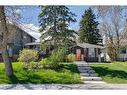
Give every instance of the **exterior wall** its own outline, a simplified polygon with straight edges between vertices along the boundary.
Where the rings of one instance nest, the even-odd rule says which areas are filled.
[[[35,38],[34,38],[27,33],[22,30],[16,26],[9,24],[8,23],[8,27],[7,27],[9,31],[9,36],[10,34],[9,39],[9,44],[13,45],[12,46],[12,48],[14,48],[17,52],[17,49],[19,49],[20,47],[20,49],[24,47],[26,43],[28,43],[35,42]],[[17,47],[17,48],[16,48],[16,47]]]
[[[9,44],[11,47],[13,52],[13,56],[14,54],[15,56],[19,54],[19,51],[23,49],[26,43],[36,42],[35,41],[36,39],[31,36],[19,28],[16,27],[12,25],[8,25],[8,29],[10,34],[9,39]],[[1,50],[0,51],[0,61],[2,61]]]
[[[98,59],[99,55],[98,57],[99,53],[99,49],[97,48],[89,48],[88,51],[88,56],[87,61],[90,62],[98,62]]]
[[[13,47],[13,52],[14,54],[18,54],[20,50],[22,50],[25,46],[26,43],[30,43],[35,41],[36,40],[25,32],[19,29],[18,29],[15,34],[14,38],[15,39],[11,42],[15,44],[13,45],[12,49]]]
[[[76,61],[81,61],[82,59],[82,61],[93,62],[98,62],[98,60],[100,49],[98,48],[82,48],[78,46],[76,46],[71,49],[71,53],[74,53],[76,56],[76,50],[79,49],[81,50],[81,59],[79,60],[79,59]]]

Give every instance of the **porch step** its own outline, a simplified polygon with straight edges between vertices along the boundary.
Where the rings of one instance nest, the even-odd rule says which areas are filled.
[[[78,67],[78,69],[85,70],[94,70],[90,67]]]
[[[83,77],[82,75],[81,80],[86,81],[102,81],[102,78],[100,77]]]
[[[96,73],[92,74],[84,73],[80,73],[81,76],[86,77],[97,77],[98,75]]]
[[[96,72],[93,70],[87,70],[83,69],[85,70],[79,69],[79,72],[84,73],[89,73],[87,74],[94,73]]]
[[[77,64],[78,67],[89,67],[89,65],[87,64]]]

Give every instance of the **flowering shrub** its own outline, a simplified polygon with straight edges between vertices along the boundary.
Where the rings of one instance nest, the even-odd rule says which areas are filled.
[[[26,49],[24,49],[21,51],[20,52],[18,60],[21,62],[24,62],[25,63],[25,67],[26,65],[28,69],[29,66],[29,63],[36,60],[37,58],[37,54],[38,54],[36,50]]]

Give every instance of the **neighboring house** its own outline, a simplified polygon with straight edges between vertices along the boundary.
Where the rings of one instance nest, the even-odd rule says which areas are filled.
[[[27,32],[24,28],[21,27],[23,26],[20,26],[8,25],[9,32],[12,33],[14,33],[9,37],[9,41],[8,45],[11,47],[13,55],[18,55],[20,50],[21,50],[26,47],[25,44],[35,42],[36,40],[36,38],[29,33],[28,34],[28,30]],[[2,60],[1,55],[0,53],[0,62]],[[1,50],[0,52],[1,54]]]
[[[122,61],[127,61],[127,40],[122,40],[121,43],[120,50],[120,54],[118,56],[117,60]]]

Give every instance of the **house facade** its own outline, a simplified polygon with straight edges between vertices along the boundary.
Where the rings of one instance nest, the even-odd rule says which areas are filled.
[[[127,40],[123,40],[122,42],[121,40],[121,44],[119,54],[117,60],[122,61],[127,61]]]
[[[28,43],[35,42],[36,39],[30,35],[26,32],[20,29],[19,29],[15,32],[14,37],[12,40],[11,39],[9,44],[11,45],[13,52],[13,54],[19,54],[19,51],[23,49],[24,47],[25,49],[25,44]]]
[[[79,61],[94,62],[98,62],[102,61],[100,54],[101,56],[101,50],[105,47],[101,46],[87,43],[81,43],[83,44],[78,44],[71,49],[71,51],[74,55],[75,53],[76,60]]]
[[[9,32],[14,34],[11,34],[10,38],[9,36],[9,43],[8,44],[12,51],[13,57],[14,55],[14,60],[18,58],[15,57],[19,54],[19,51],[26,47],[25,45],[26,43],[30,43],[35,42],[36,38],[29,34],[28,32],[17,26],[11,25],[9,25],[8,28]],[[0,49],[0,61],[2,61],[2,57],[1,53],[2,53]]]

